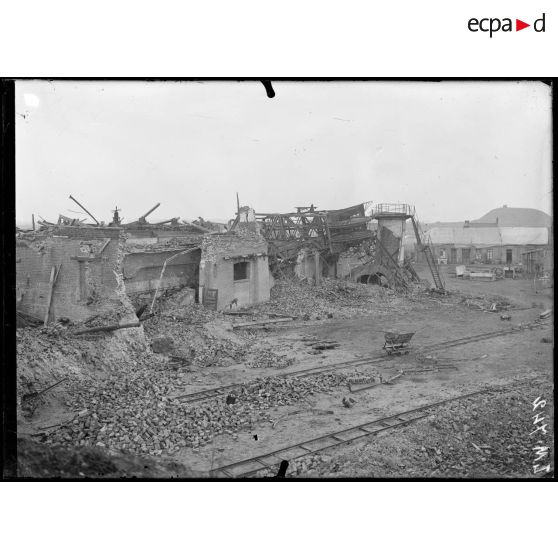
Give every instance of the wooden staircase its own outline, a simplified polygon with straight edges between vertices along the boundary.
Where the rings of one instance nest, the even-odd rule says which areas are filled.
[[[441,291],[445,291],[445,287],[441,277],[437,263],[433,252],[431,243],[429,241],[426,245],[423,241],[421,233],[416,216],[411,216],[411,219],[417,241],[417,247],[425,256],[425,258],[429,267],[437,290]]]

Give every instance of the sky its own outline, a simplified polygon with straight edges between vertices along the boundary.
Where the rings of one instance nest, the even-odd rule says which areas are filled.
[[[251,205],[257,212],[287,212],[312,203],[319,209],[335,209],[369,201],[376,203],[405,202],[416,206],[418,218],[426,222],[477,219],[495,207],[531,207],[551,213],[552,167],[551,88],[540,82],[273,82],[276,97],[268,98],[261,82],[213,81],[168,82],[116,81],[31,81],[16,83],[16,219],[19,225],[31,222],[31,213],[55,222],[59,214],[86,219],[87,215],[67,197],[72,194],[100,221],[111,221],[113,208],[117,205],[124,221],[134,221],[158,202],[162,205],[147,218],[152,222],[174,217],[190,220],[198,217],[225,222],[235,216],[237,191],[241,205]]]

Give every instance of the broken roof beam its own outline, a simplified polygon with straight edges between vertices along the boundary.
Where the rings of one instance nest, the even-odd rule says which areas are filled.
[[[182,218],[182,223],[184,223],[184,224],[192,227],[202,232],[208,233],[213,231],[204,227],[187,221],[183,219]]]
[[[332,229],[336,228],[340,228],[355,227],[365,225],[369,222],[373,220],[373,217],[355,217],[348,220],[344,220],[334,221],[329,222],[329,227]]]
[[[40,225],[48,225],[53,226],[56,224],[54,223],[48,222],[47,220],[42,217],[43,216],[38,215],[41,220],[42,221],[38,221]]]
[[[327,213],[337,215],[335,214],[361,215],[365,214],[364,204],[359,204],[345,208],[332,210],[327,210]]]
[[[139,217],[138,221],[141,223],[145,223],[146,221],[146,217],[148,216],[154,211],[161,205],[160,202],[159,202],[144,214],[143,215]]]
[[[97,225],[100,225],[99,221],[81,204],[71,195],[68,197],[73,201],[80,207],[94,220]]]
[[[161,225],[164,225],[170,223],[178,224],[179,217],[175,217],[177,218],[173,218],[165,220],[160,222],[154,223],[151,224],[155,226]]]

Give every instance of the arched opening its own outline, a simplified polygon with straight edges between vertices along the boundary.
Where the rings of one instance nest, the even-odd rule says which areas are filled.
[[[359,277],[358,282],[362,283],[382,286],[387,288],[388,286],[387,281],[385,277],[382,273],[374,273],[372,274],[364,274]]]

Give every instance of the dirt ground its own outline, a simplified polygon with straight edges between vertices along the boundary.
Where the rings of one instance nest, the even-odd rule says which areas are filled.
[[[458,401],[430,412],[427,418],[400,428],[397,432],[385,432],[352,445],[347,449],[332,449],[294,461],[287,471],[287,477],[366,477],[491,478],[539,478],[552,476],[554,457],[554,437],[551,427],[553,423],[553,392],[551,379],[518,384],[515,388]],[[549,432],[537,431],[532,419],[539,409],[533,413],[533,402],[540,398],[546,402],[541,417]]]
[[[553,309],[551,292],[535,293],[531,281],[507,279],[495,282],[467,281],[445,277],[449,296],[418,292],[402,296],[369,286],[370,297],[341,312],[323,313],[260,330],[232,334],[227,325],[232,320],[219,318],[218,325],[226,331],[225,342],[264,350],[296,362],[286,367],[251,367],[227,358],[222,366],[204,366],[194,363],[184,368],[169,368],[166,356],[157,355],[136,364],[122,385],[123,370],[104,370],[102,375],[76,378],[42,401],[31,417],[20,417],[19,434],[54,449],[60,445],[69,450],[93,447],[112,456],[144,456],[171,460],[177,465],[168,476],[189,476],[189,470],[205,475],[211,469],[396,413],[490,387],[504,387],[520,379],[523,383],[500,391],[435,408],[427,418],[359,442],[289,462],[288,477],[356,476],[361,477],[541,477],[543,472],[533,473],[534,454],[532,440],[532,403],[538,396],[546,401],[544,409],[550,428],[553,422],[552,376],[553,342],[553,315],[539,328],[428,353],[420,347],[452,339],[501,330],[536,320],[544,309]],[[373,364],[347,367],[322,378],[275,380],[280,374],[321,365],[383,355],[384,331],[415,332],[411,353]],[[453,364],[457,369],[408,373],[389,384],[384,384],[351,394],[346,379],[350,376],[393,376],[403,369],[421,368],[424,357],[437,357]],[[226,405],[225,396],[197,403],[181,403],[177,396],[240,381],[251,388],[244,394],[231,388],[239,400]],[[512,304],[505,311],[512,320],[500,320],[501,312],[488,312],[462,303],[465,298],[506,297]],[[317,352],[308,345],[314,340],[333,342],[333,349]],[[553,448],[553,432],[543,435],[545,445]],[[342,403],[348,395],[356,401],[350,409]],[[553,449],[548,457],[536,462],[553,463]],[[153,384],[159,386],[147,395],[144,386]],[[419,274],[427,279],[426,269],[418,269]],[[112,394],[122,393],[122,403]],[[146,445],[145,439],[155,440],[154,445]]]

